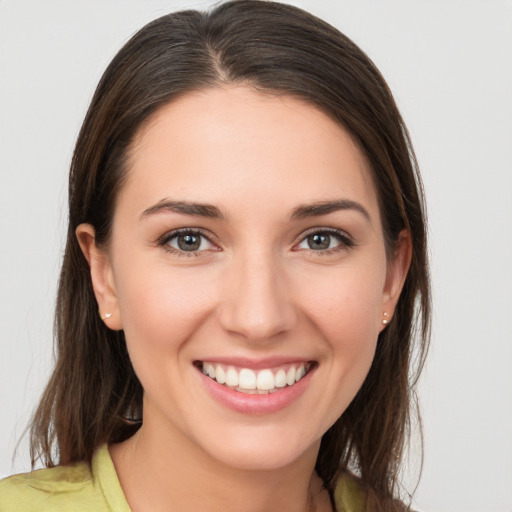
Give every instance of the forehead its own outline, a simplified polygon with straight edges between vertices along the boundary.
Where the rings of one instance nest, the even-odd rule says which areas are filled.
[[[314,106],[292,96],[263,94],[247,86],[207,89],[187,94],[160,108],[138,132],[131,149],[127,180],[120,195],[131,196],[129,201],[144,202],[158,201],[167,196],[180,199],[215,202],[246,195],[245,204],[265,198],[270,202],[274,199],[283,205],[288,201],[298,203],[354,196],[367,202],[370,209],[377,205],[373,181],[364,155],[344,128]]]

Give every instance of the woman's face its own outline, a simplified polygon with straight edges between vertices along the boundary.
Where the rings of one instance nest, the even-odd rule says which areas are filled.
[[[140,132],[133,145],[128,174],[117,201],[110,244],[105,253],[95,248],[90,227],[81,226],[77,233],[90,262],[95,289],[101,311],[113,313],[106,322],[109,327],[124,330],[131,360],[145,391],[143,433],[161,439],[173,439],[222,463],[241,468],[280,468],[318,449],[320,438],[347,407],[362,384],[372,362],[385,310],[391,317],[407,266],[407,246],[391,263],[387,262],[376,193],[365,159],[346,131],[316,108],[292,97],[264,95],[248,87],[225,87],[190,93],[162,108]]]

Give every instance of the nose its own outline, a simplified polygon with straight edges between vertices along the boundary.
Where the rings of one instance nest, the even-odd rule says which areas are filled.
[[[267,341],[294,328],[297,321],[297,315],[282,264],[276,257],[259,253],[242,256],[232,264],[224,277],[223,297],[220,306],[219,320],[222,326],[226,331],[240,335],[249,341]]]

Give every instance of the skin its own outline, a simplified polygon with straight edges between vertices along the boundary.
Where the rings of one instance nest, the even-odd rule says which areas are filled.
[[[127,180],[119,194],[108,248],[96,247],[93,227],[85,224],[77,228],[77,236],[91,268],[91,276],[100,311],[113,314],[105,322],[111,329],[124,329],[130,356],[144,390],[144,423],[134,438],[109,448],[124,491],[133,511],[198,510],[276,511],[331,510],[329,499],[313,469],[322,435],[344,411],[364,381],[373,358],[384,312],[392,316],[410,261],[410,238],[403,232],[392,260],[387,261],[377,197],[365,158],[344,129],[316,108],[292,97],[263,94],[245,86],[231,86],[190,93],[160,109],[140,131],[133,144]],[[213,361],[230,356],[255,361],[265,358],[305,359],[316,363],[303,393],[282,410],[266,414],[245,414],[220,404],[206,389],[194,361]],[[222,215],[222,219],[154,208],[165,200],[214,205]],[[206,235],[197,251],[180,251],[173,229],[198,228]],[[318,215],[292,216],[296,208],[341,199],[353,206]],[[329,248],[310,246],[312,233],[323,234]]]

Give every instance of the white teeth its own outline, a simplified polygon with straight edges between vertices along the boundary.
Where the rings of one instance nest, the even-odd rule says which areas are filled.
[[[280,388],[285,387],[286,385],[286,372],[282,369],[281,369],[276,373],[275,378],[275,387]]]
[[[256,376],[253,370],[244,368],[240,371],[239,376],[239,387],[249,390],[256,389]]]
[[[209,377],[215,379],[216,373],[215,375],[215,370],[213,366],[213,365],[206,363],[203,367],[203,373],[207,374]]]
[[[254,389],[248,389],[237,387],[236,390],[243,393],[248,394],[257,394],[258,392],[258,390]]]
[[[216,379],[218,383],[222,384],[226,383],[226,373],[220,365],[217,365],[215,371],[216,375]]]
[[[294,366],[290,367],[286,375],[286,382],[289,386],[294,384],[295,382],[295,378],[296,372]]]
[[[226,382],[225,384],[230,387],[238,387],[239,383],[239,380],[237,371],[233,368],[228,368],[226,375]]]
[[[275,376],[271,369],[265,369],[258,371],[253,371],[252,369],[244,368],[238,371],[233,367],[226,368],[219,364],[215,364],[204,362],[202,365],[202,372],[218,382],[218,383],[248,394],[265,394],[272,393],[287,386],[290,386],[301,380],[307,373],[307,367],[304,363],[297,367],[291,365],[286,372],[282,367],[276,371]]]
[[[267,369],[260,371],[257,377],[257,389],[263,391],[267,391],[275,388],[275,381],[274,376],[271,370]]]

